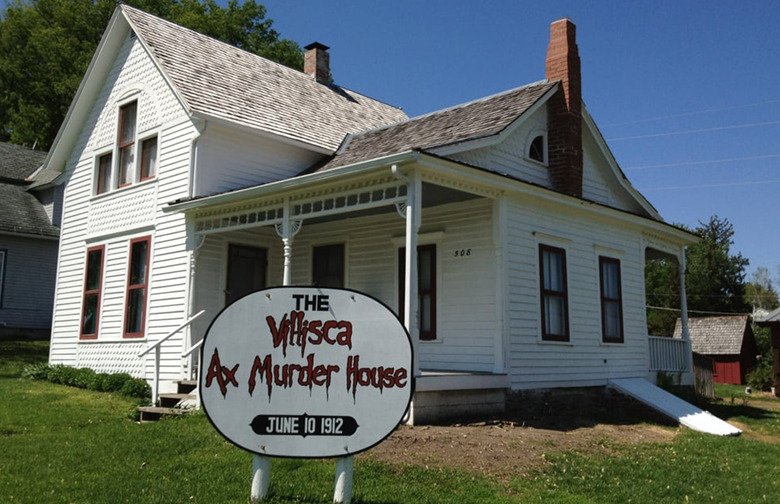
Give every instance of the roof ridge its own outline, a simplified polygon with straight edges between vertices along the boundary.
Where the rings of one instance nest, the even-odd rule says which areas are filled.
[[[549,82],[545,79],[534,82],[472,100],[429,112],[403,120],[368,129],[355,132],[351,134],[353,137],[370,133],[394,127],[400,124],[405,124],[428,118],[436,115],[445,113],[488,101],[506,95],[524,90],[530,87],[556,83],[557,81]]]

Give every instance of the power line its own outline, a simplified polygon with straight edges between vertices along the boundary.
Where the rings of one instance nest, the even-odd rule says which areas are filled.
[[[709,132],[748,128],[753,127],[769,126],[774,125],[779,125],[780,121],[769,121],[767,122],[753,123],[747,124],[708,128],[689,130],[684,130],[672,132],[651,134],[614,138],[607,139],[607,141],[613,142],[620,141],[670,136],[686,134],[704,133]]]
[[[780,103],[780,100],[769,100],[767,101],[750,103],[742,105],[711,109],[682,113],[670,115],[653,117],[649,118],[623,122],[606,124],[602,127],[622,126],[625,125],[637,124],[655,121],[703,114],[730,110],[734,110],[756,106],[778,103]]]
[[[640,192],[671,190],[700,189],[728,187],[733,187],[754,185],[758,185],[776,183],[780,183],[780,179],[774,179],[770,180],[752,181],[713,184],[709,184],[690,186],[673,186],[649,188],[640,189]]]
[[[780,158],[780,154],[768,154],[770,155],[750,156],[738,158],[734,158],[714,160],[709,160],[673,163],[650,165],[646,165],[623,168],[625,170],[633,171],[657,168],[674,167],[698,165],[705,164],[710,164],[725,163],[739,161],[758,160],[763,159]]]
[[[686,310],[690,313],[695,313],[715,315],[752,315],[751,313],[731,312],[716,312],[712,311],[690,310]],[[648,305],[646,305],[646,308],[668,311],[680,312],[681,310],[677,308],[660,307]]]

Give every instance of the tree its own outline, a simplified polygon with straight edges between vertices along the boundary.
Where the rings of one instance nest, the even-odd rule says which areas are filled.
[[[740,254],[733,255],[730,249],[734,232],[732,224],[713,215],[706,224],[701,222],[693,232],[700,237],[701,241],[688,247],[686,251],[686,296],[690,316],[705,316],[709,313],[750,313],[750,304],[745,301],[745,268],[750,262]],[[645,272],[647,305],[659,308],[647,308],[648,330],[650,334],[663,335],[672,334],[676,320],[679,316],[680,296],[678,266],[677,262],[671,259],[647,260]]]
[[[48,149],[53,141],[116,5],[116,0],[12,0],[0,12],[0,141]],[[221,7],[213,0],[127,0],[128,4],[296,69],[303,69],[303,57],[297,42],[281,38],[272,27],[272,20],[265,18],[266,8],[252,0],[239,4],[237,0],[230,0],[227,7]]]
[[[745,285],[745,301],[755,309],[762,309],[770,311],[776,308],[780,303],[777,292],[775,291],[767,268],[763,267],[759,267],[752,273],[750,281]]]
[[[717,215],[710,218],[709,222],[700,224],[694,231],[701,238],[700,242],[689,247],[686,254],[688,269],[686,288],[689,309],[695,311],[726,313],[750,313],[750,306],[745,301],[745,269],[750,261],[739,253],[733,255],[730,249],[734,232],[732,224],[726,219],[720,219]]]

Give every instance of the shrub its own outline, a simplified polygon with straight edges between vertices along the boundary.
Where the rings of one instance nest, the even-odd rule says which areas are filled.
[[[74,368],[62,365],[51,366],[42,362],[25,368],[22,373],[22,377],[38,380],[46,380],[52,383],[70,386],[102,392],[112,392],[138,398],[148,398],[152,392],[145,380],[137,379],[126,373],[109,374],[105,373],[98,373],[88,368]]]
[[[756,390],[769,391],[773,385],[773,372],[772,365],[766,361],[761,361],[753,370],[748,373],[746,377],[748,386]]]

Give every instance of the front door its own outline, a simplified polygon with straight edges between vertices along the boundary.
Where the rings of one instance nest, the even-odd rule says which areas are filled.
[[[225,293],[226,306],[249,293],[266,287],[267,255],[267,249],[258,247],[230,244],[228,248],[228,256],[227,279]]]

